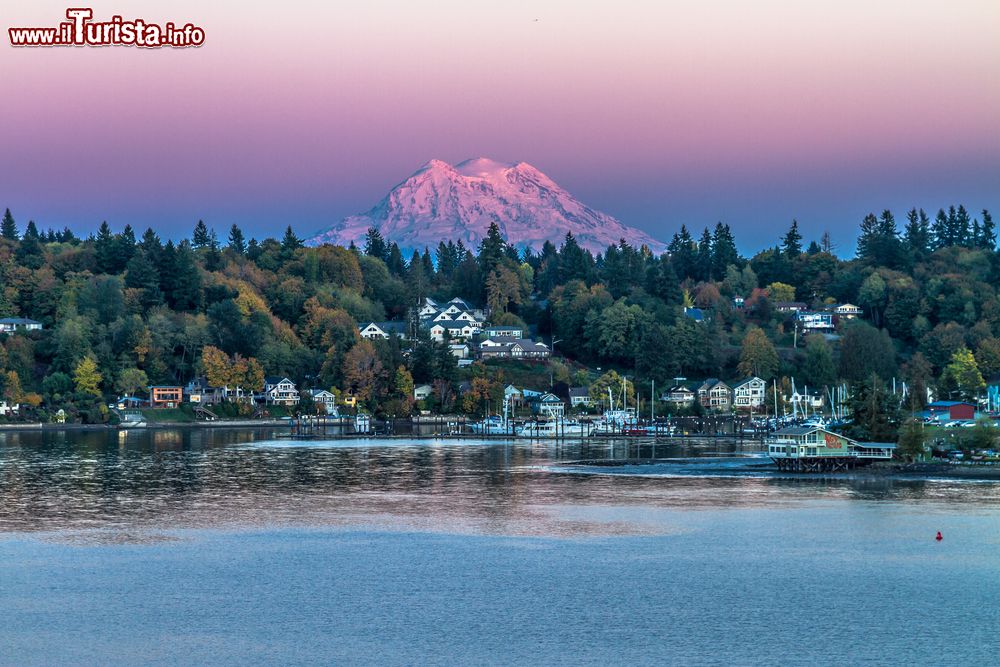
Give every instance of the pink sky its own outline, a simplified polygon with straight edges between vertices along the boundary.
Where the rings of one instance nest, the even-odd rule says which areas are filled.
[[[860,217],[869,210],[964,203],[971,209],[1000,206],[1000,3],[993,1],[685,2],[472,2],[258,3],[131,0],[92,3],[96,16],[197,23],[206,29],[206,45],[198,49],[145,51],[133,48],[16,49],[0,45],[2,154],[0,206],[10,206],[19,220],[88,230],[99,221],[186,232],[199,217],[222,230],[235,221],[260,236],[291,222],[303,234],[371,206],[395,184],[433,156],[452,162],[479,155],[535,164],[584,202],[665,239],[683,222],[698,228],[721,219],[731,224],[747,250],[769,242],[795,217],[814,235],[827,228],[847,244]],[[67,5],[37,0],[5,3],[4,26],[56,25]]]

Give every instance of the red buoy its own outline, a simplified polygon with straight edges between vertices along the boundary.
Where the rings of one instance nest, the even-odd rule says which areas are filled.
[[[943,536],[941,532],[939,531],[938,531],[935,538],[939,542],[943,540]]]

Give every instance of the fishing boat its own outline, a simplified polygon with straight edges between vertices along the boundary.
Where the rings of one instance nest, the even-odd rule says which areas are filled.
[[[501,435],[511,433],[511,429],[506,418],[498,415],[494,415],[486,418],[482,421],[471,423],[468,426],[472,433],[480,435]]]

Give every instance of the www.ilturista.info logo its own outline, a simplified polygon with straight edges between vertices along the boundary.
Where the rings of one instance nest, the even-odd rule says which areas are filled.
[[[201,46],[205,40],[204,28],[188,23],[180,27],[171,21],[161,25],[140,19],[125,20],[119,15],[114,16],[108,21],[94,22],[92,8],[69,8],[66,12],[67,21],[61,23],[56,27],[25,27],[8,29],[11,45],[18,47],[86,46],[134,46],[150,48],[170,47],[179,48]]]

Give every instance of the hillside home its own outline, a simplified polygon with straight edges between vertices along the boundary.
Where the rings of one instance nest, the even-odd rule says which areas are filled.
[[[41,322],[26,318],[0,318],[0,333],[13,333],[18,330],[29,331],[40,330],[43,328]]]
[[[862,313],[862,309],[858,306],[848,303],[836,305],[833,309],[833,313],[839,317],[845,319],[853,319],[860,316]]]
[[[398,336],[402,340],[407,340],[408,323],[404,321],[386,321],[382,322],[368,322],[359,326],[359,333],[361,337],[369,340],[378,338],[387,339],[394,335]]]
[[[802,311],[798,311],[795,318],[801,330],[804,334],[815,333],[830,333],[835,329],[832,320],[832,314],[827,312]]]
[[[431,396],[433,392],[433,387],[429,384],[422,384],[414,387],[413,393],[413,397],[415,401],[425,400]]]
[[[5,400],[0,400],[0,416],[7,417],[19,415],[19,404],[15,403],[10,403]]]
[[[524,331],[522,328],[514,326],[487,326],[483,328],[483,335],[489,338],[498,339],[506,338],[519,339],[523,338]]]

